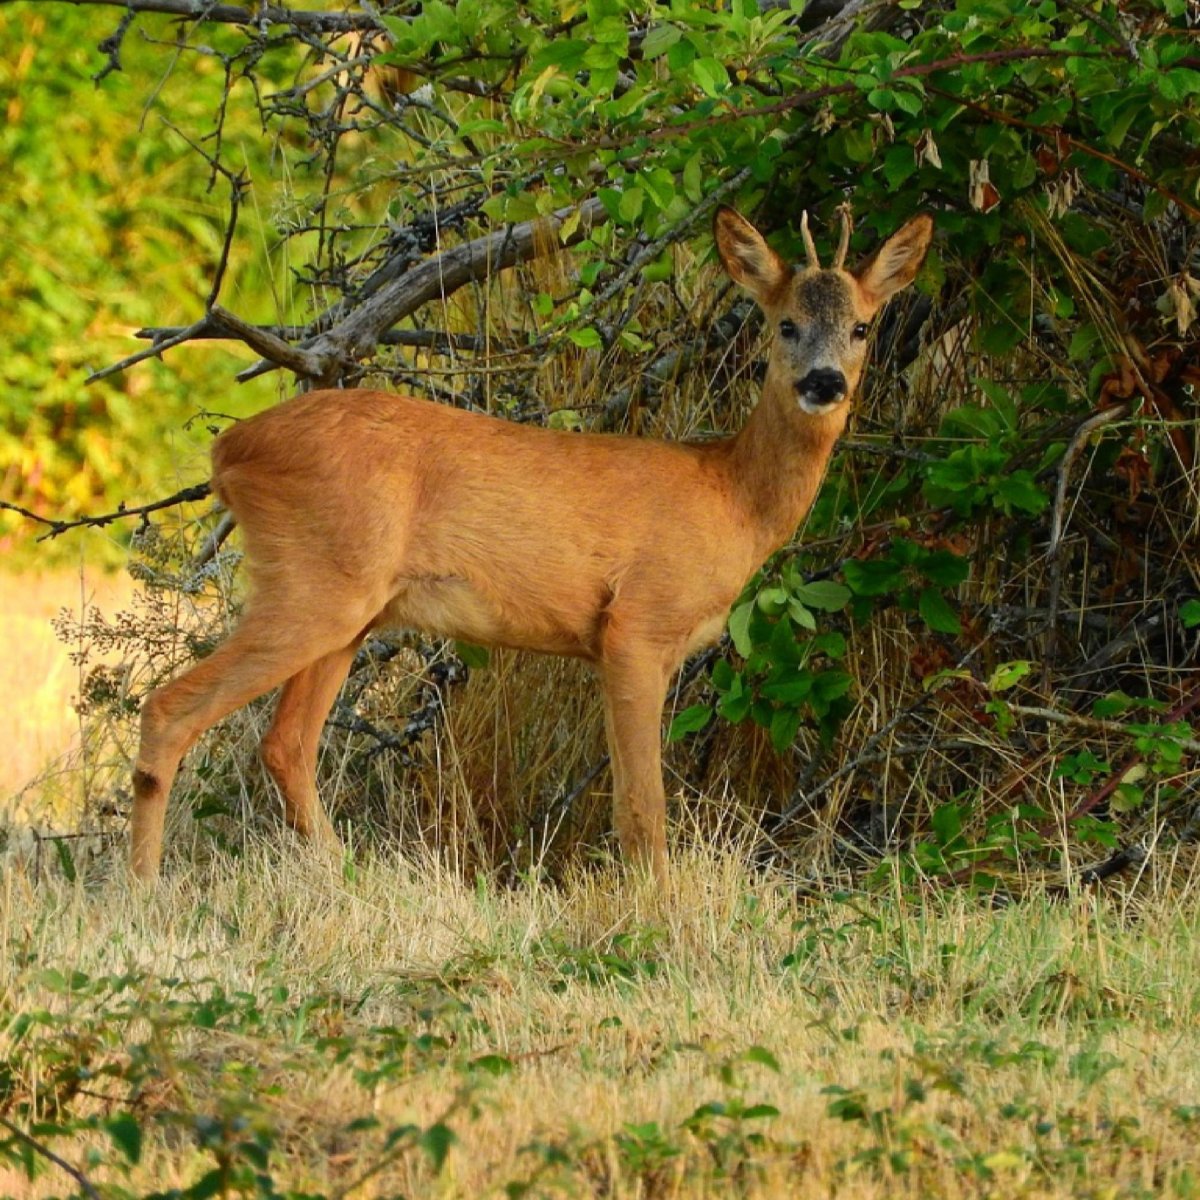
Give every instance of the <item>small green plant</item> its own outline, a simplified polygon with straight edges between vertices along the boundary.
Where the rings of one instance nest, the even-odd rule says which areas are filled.
[[[769,731],[773,746],[781,753],[791,745],[802,722],[814,722],[823,740],[830,743],[851,705],[850,695],[852,676],[833,665],[846,654],[846,637],[838,631],[819,632],[815,612],[836,613],[847,606],[851,593],[844,585],[828,580],[806,582],[794,562],[786,562],[776,571],[755,576],[732,608],[728,630],[741,664],[720,658],[713,666],[711,682],[718,695],[715,711],[724,719],[737,724],[748,718]],[[706,725],[714,712],[711,706],[697,705],[683,710],[672,724],[670,735],[675,740]]]

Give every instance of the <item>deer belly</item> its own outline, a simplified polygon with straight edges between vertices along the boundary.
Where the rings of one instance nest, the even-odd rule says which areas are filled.
[[[727,607],[705,618],[693,628],[688,638],[686,646],[686,654],[689,655],[712,644],[719,639],[724,630],[728,614]]]
[[[461,576],[428,576],[404,580],[376,624],[418,629],[424,632],[479,644],[586,657],[591,653],[590,641],[583,630],[577,631],[530,599],[520,606],[506,607]]]

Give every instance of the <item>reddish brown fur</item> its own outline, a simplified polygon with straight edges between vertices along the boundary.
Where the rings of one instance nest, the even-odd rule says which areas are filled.
[[[320,730],[364,635],[379,624],[411,626],[470,641],[581,657],[595,664],[602,680],[614,779],[614,822],[625,854],[666,878],[665,804],[660,761],[660,721],[669,679],[688,653],[718,637],[731,603],[755,568],[791,535],[810,506],[849,408],[843,401],[817,416],[798,407],[795,396],[796,354],[776,339],[761,401],[739,436],[704,446],[536,429],[407,397],[363,390],[320,392],[297,397],[228,429],[213,446],[214,487],[243,530],[252,588],[242,624],[216,652],[147,698],[134,783],[133,869],[143,879],[157,872],[166,800],[180,759],[201,733],[228,712],[281,683],[286,684],[262,753],[284,796],[288,819],[301,833],[336,841],[315,791],[315,766]],[[804,280],[781,262],[748,222],[723,209],[715,231],[729,273],[759,299],[770,323],[822,319],[803,307]],[[917,218],[897,234],[859,278],[838,270],[848,308],[829,327],[869,318],[885,298],[915,275],[931,234],[927,218]],[[838,354],[853,393],[863,357],[848,335]]]

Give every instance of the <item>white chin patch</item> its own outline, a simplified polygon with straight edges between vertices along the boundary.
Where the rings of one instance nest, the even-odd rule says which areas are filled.
[[[802,396],[798,396],[798,404],[802,411],[811,415],[823,415],[833,410],[846,401],[847,396],[843,394],[836,399],[824,402],[813,400]]]

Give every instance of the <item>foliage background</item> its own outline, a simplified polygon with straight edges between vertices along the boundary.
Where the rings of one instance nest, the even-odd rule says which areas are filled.
[[[917,209],[933,209],[940,235],[918,289],[879,323],[873,378],[801,539],[746,590],[720,652],[692,664],[676,694],[674,780],[700,797],[729,796],[751,830],[842,869],[915,844],[914,869],[970,878],[976,865],[1059,864],[1047,836],[1068,814],[1073,835],[1109,846],[1188,830],[1197,619],[1194,317],[1200,75],[1192,7],[1180,1],[1026,5],[1000,0],[838,6],[472,0],[339,13],[272,26],[179,23],[144,13],[105,48],[123,64],[88,91],[105,54],[89,48],[120,16],[5,5],[7,144],[20,169],[5,200],[14,229],[12,405],[3,442],[9,492],[53,511],[199,478],[209,429],[278,395],[280,372],[232,386],[230,353],[198,340],[84,390],[85,364],[127,352],[115,334],[195,320],[220,260],[230,174],[248,177],[220,302],[304,349],[300,370],[319,382],[374,382],[521,420],[679,438],[732,432],[754,396],[763,330],[712,266],[705,226],[718,201],[736,202],[794,254],[801,198],[825,230],[844,201],[858,217],[853,251],[863,254]],[[597,834],[575,801],[602,772],[594,710],[562,702],[579,688],[569,666],[526,677],[511,743],[488,751],[483,714],[516,685],[503,655],[488,674],[469,650],[418,639],[372,648],[334,720],[332,758],[359,814],[457,843],[471,824],[474,861],[489,863],[528,834],[543,850]],[[223,619],[178,600],[207,590],[226,603],[234,550],[197,575],[191,564],[201,527],[185,524],[176,543],[144,530],[135,567],[157,590],[141,618],[75,629],[81,661],[100,646],[126,645],[132,665],[119,689],[99,670],[84,702],[110,714],[121,745],[140,691],[218,638]],[[457,290],[380,314],[382,300],[474,238],[541,221],[515,269],[471,273]],[[440,767],[448,736],[459,743],[471,817],[448,801]],[[220,775],[194,807],[209,816],[229,807]],[[390,799],[415,789],[424,799],[407,819]],[[349,315],[363,318],[368,333],[338,339]],[[446,700],[468,678],[462,707]]]

